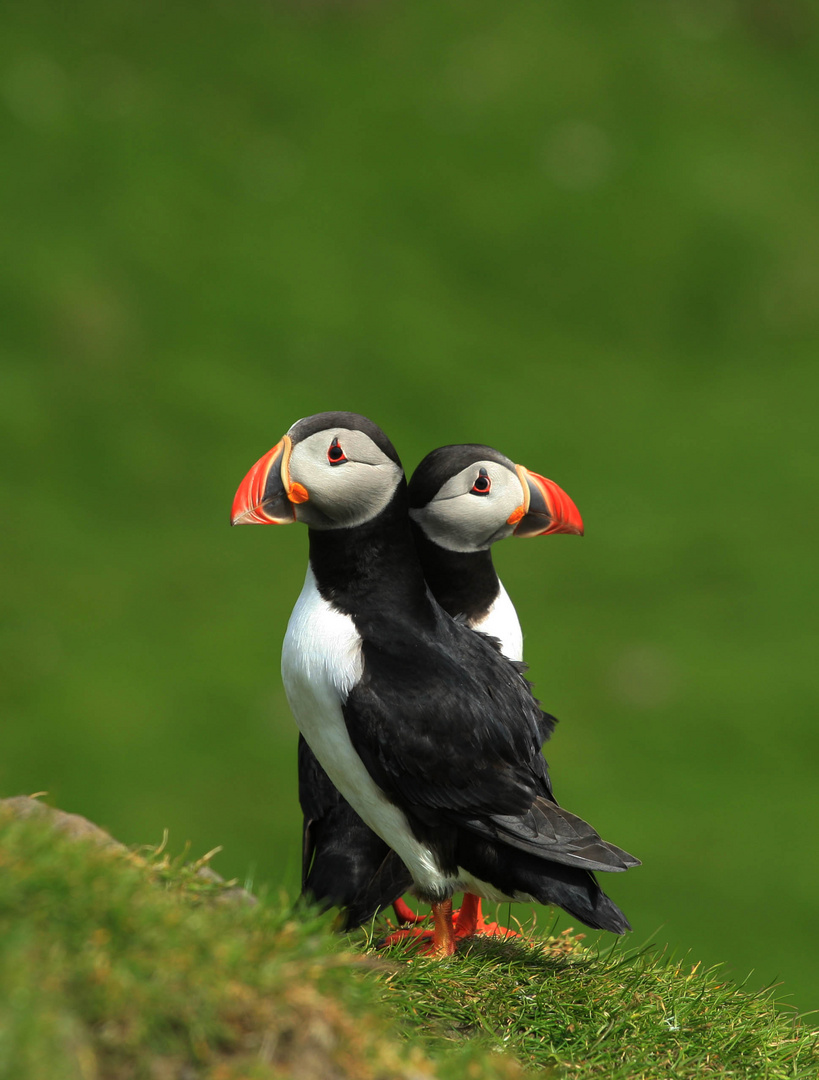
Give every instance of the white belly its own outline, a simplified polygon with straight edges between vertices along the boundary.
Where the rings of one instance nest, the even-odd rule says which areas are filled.
[[[414,837],[406,817],[374,782],[351,743],[341,709],[351,689],[361,678],[363,667],[359,635],[351,618],[333,608],[318,592],[312,571],[308,568],[305,584],[289,621],[282,651],[282,674],[285,691],[297,725],[333,783],[365,822],[398,854],[422,891],[439,891],[445,880],[434,854]]]
[[[500,641],[503,654],[511,660],[519,661],[523,659],[523,637],[516,611],[503,585],[499,582],[500,592],[487,613],[480,621],[469,623],[471,629],[493,636]]]

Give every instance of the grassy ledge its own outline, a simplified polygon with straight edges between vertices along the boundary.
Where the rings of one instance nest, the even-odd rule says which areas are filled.
[[[284,898],[250,903],[232,883],[221,883],[199,862],[172,859],[163,851],[127,851],[118,845],[54,828],[49,816],[23,820],[0,806],[0,1079],[5,1080],[256,1080],[354,1078],[358,1080],[461,1080],[510,1080],[530,1075],[564,1077],[819,1077],[818,1034],[776,1008],[769,995],[750,994],[692,963],[620,950],[597,956],[566,932],[558,938],[476,943],[447,962],[411,961],[399,949],[375,954],[367,937],[341,939],[332,933],[330,917],[294,911]]]
[[[561,937],[506,944],[476,941],[463,955],[435,968],[428,964],[404,965],[393,982],[399,1009],[421,1025],[429,1038],[462,1038],[478,1032],[540,1075],[635,1080],[656,1077],[724,1077],[773,1078],[819,1076],[819,1034],[776,1005],[770,993],[748,993],[720,975],[719,969],[703,971],[700,965],[647,950],[626,950],[618,944],[604,955],[585,948],[567,931]]]

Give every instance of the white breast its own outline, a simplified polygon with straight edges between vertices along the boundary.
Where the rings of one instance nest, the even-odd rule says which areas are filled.
[[[319,594],[312,571],[308,568],[305,584],[289,621],[282,651],[282,674],[285,691],[297,725],[333,783],[361,817],[398,854],[422,889],[439,889],[443,878],[433,853],[414,838],[405,815],[374,782],[351,743],[341,709],[351,690],[363,675],[361,640],[351,618],[337,610]]]
[[[523,639],[521,627],[514,606],[503,585],[499,582],[500,592],[486,615],[480,620],[469,624],[471,629],[496,637],[500,641],[503,654],[509,659],[519,661],[523,659]]]

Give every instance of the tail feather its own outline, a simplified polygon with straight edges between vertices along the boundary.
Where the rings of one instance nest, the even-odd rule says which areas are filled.
[[[594,871],[618,872],[640,865],[640,861],[622,849],[604,840],[586,821],[540,796],[523,815],[496,815],[486,818],[461,821],[462,826],[474,833],[550,861]]]
[[[460,864],[479,880],[487,883],[500,893],[522,900],[530,897],[540,903],[560,907],[590,927],[622,934],[631,928],[627,918],[615,903],[603,892],[594,875],[587,869],[556,862],[464,831],[459,838],[457,858]]]

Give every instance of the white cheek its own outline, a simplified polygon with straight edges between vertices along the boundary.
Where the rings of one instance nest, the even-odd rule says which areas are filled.
[[[445,549],[458,552],[469,552],[488,549],[491,544],[512,534],[514,527],[508,524],[507,519],[516,507],[509,492],[500,492],[496,495],[482,496],[469,493],[453,498],[434,501],[424,508],[410,512],[412,517],[421,525],[428,537]]]
[[[383,511],[392,499],[402,474],[400,468],[392,462],[374,465],[353,461],[333,466],[326,462],[313,464],[310,468],[299,468],[299,482],[303,483],[309,494],[308,500],[297,507],[297,518],[313,528],[353,527],[370,520]]]

